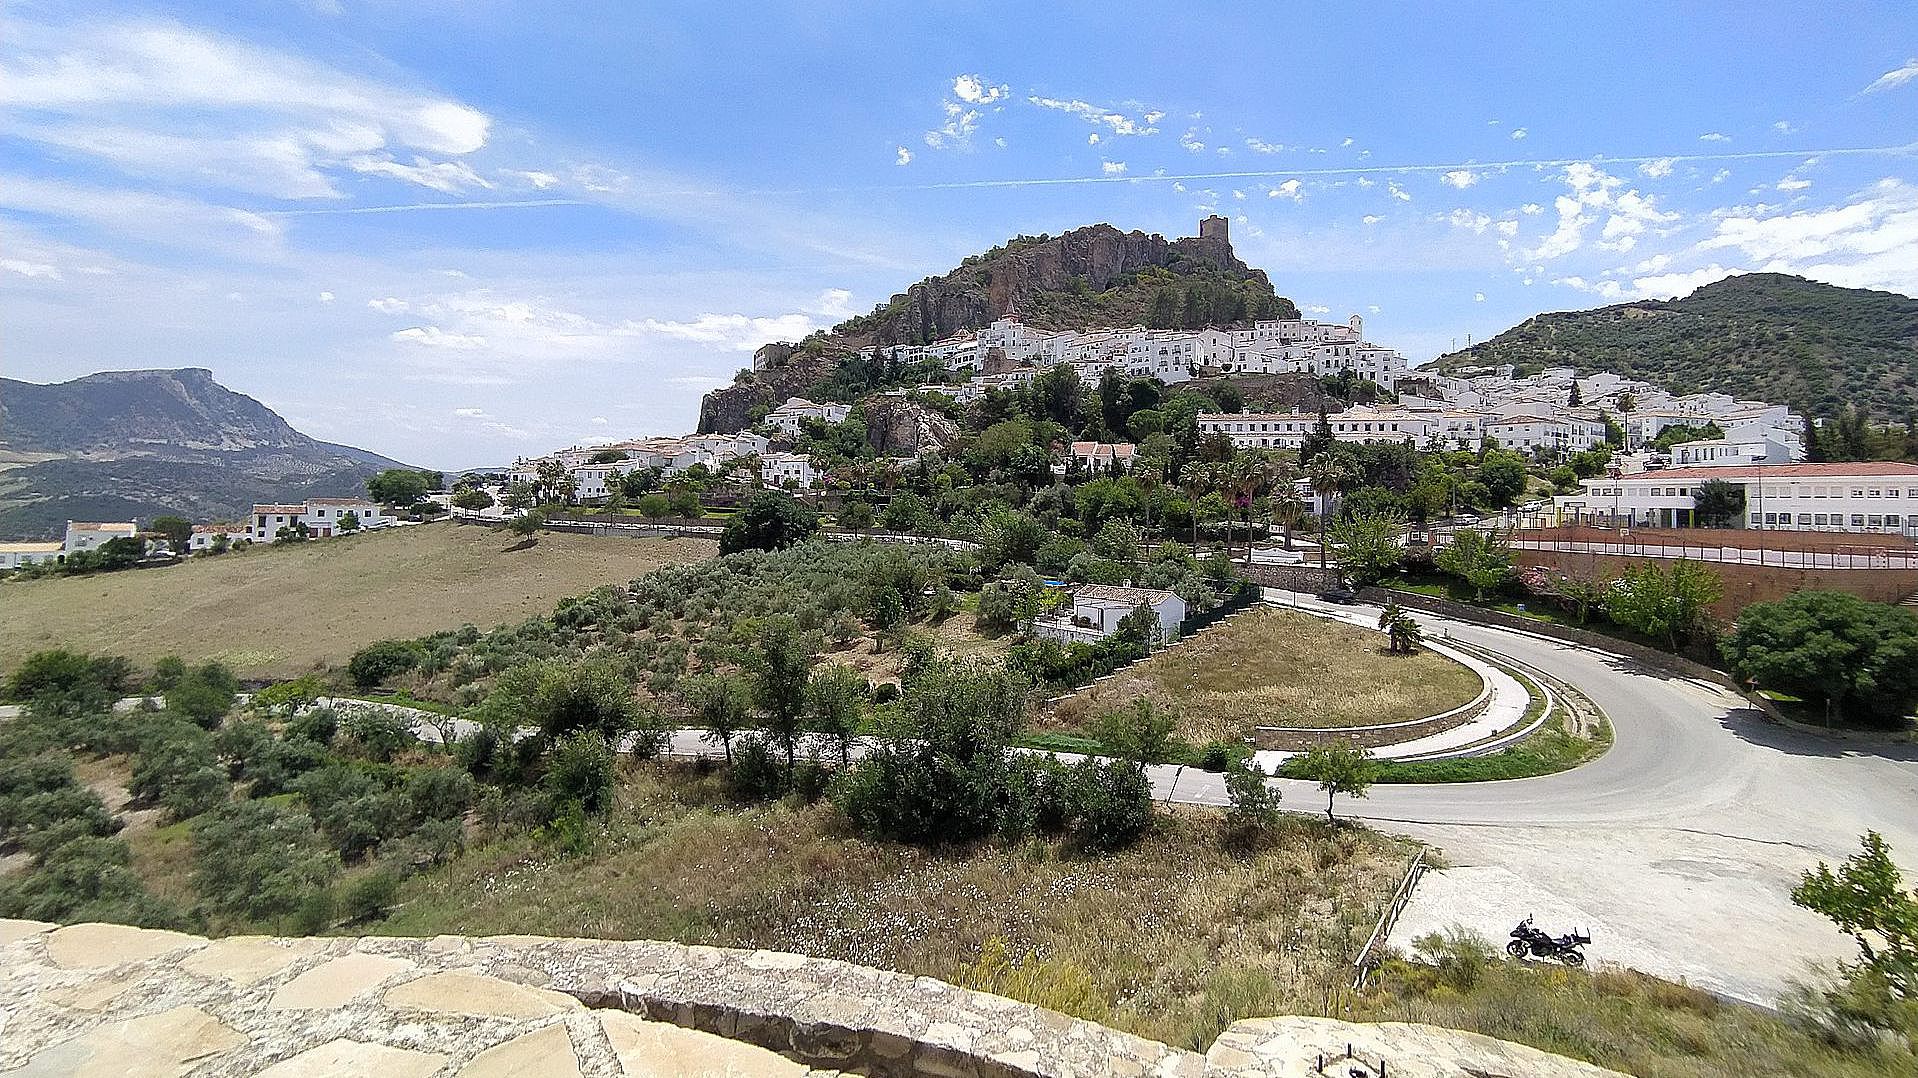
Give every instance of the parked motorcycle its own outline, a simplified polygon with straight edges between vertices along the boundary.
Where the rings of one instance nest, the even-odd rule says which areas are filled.
[[[1568,967],[1583,967],[1585,958],[1580,946],[1591,943],[1591,938],[1576,931],[1557,937],[1552,936],[1534,926],[1532,917],[1528,915],[1510,934],[1512,938],[1506,947],[1507,954],[1517,959],[1529,956],[1560,961]]]

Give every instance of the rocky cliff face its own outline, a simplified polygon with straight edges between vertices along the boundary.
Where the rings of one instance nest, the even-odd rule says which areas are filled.
[[[960,432],[958,424],[946,416],[915,402],[896,396],[881,396],[870,397],[861,405],[868,429],[868,442],[880,456],[906,456],[943,449],[957,439]]]
[[[1193,238],[1174,240],[1138,231],[1123,232],[1107,224],[1097,224],[1045,239],[1014,242],[1002,250],[940,276],[918,282],[875,314],[847,321],[835,330],[835,338],[852,345],[926,342],[955,333],[978,329],[1012,312],[1043,328],[1077,328],[1048,313],[1053,305],[1037,302],[1041,294],[1081,290],[1103,293],[1144,269],[1159,268],[1182,274],[1214,273],[1250,284],[1268,297],[1274,293],[1264,273],[1240,262],[1225,239]]]
[[[363,450],[319,441],[298,431],[261,402],[221,386],[205,368],[105,372],[49,386],[0,378],[0,460],[21,465],[0,472],[0,536],[51,535],[68,519],[128,519],[175,511],[201,520],[230,518],[245,512],[256,501],[361,493],[366,475],[398,463]]]

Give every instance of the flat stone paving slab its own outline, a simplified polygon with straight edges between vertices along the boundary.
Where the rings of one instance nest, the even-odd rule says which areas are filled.
[[[483,1017],[522,1019],[541,1017],[583,1008],[577,1000],[562,993],[534,988],[471,972],[456,971],[429,975],[389,989],[383,997],[387,1006],[400,1009],[442,1012]]]
[[[415,963],[407,959],[378,955],[354,953],[331,959],[300,974],[277,990],[268,1003],[269,1009],[280,1010],[336,1008],[399,974],[417,968]]]
[[[536,1075],[542,1078],[579,1078],[581,1072],[578,1057],[565,1024],[555,1024],[519,1036],[482,1052],[458,1072],[458,1078],[519,1078]]]
[[[66,969],[94,969],[141,961],[205,942],[196,937],[174,932],[109,924],[79,924],[59,928],[48,935],[46,943],[48,955],[54,964]]]
[[[278,974],[305,958],[321,952],[325,945],[320,940],[285,940],[262,937],[231,937],[215,941],[186,957],[180,966],[189,972],[211,979],[218,978],[238,986],[249,986]]]
[[[328,1042],[273,1065],[258,1073],[258,1078],[402,1078],[426,1078],[440,1069],[446,1060],[445,1055],[342,1038]]]
[[[184,1074],[204,1060],[239,1047],[248,1039],[199,1008],[185,1006],[95,1027],[35,1055],[23,1068],[8,1072],[9,1078],[40,1078],[58,1075],[76,1078],[168,1078]]]

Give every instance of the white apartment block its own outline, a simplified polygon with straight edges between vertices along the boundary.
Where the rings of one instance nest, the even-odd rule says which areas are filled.
[[[1804,454],[1802,444],[1793,444],[1774,437],[1761,435],[1750,437],[1727,437],[1675,444],[1670,451],[1674,467],[1720,467],[1741,465],[1784,464],[1801,460]]]
[[[1195,418],[1201,434],[1221,433],[1228,436],[1238,448],[1300,448],[1317,428],[1320,417],[1314,413],[1289,412],[1285,413],[1201,413]],[[1429,414],[1400,409],[1381,409],[1357,407],[1325,417],[1335,440],[1358,443],[1395,443],[1409,441],[1422,447],[1437,433],[1443,438],[1443,430]]]
[[[810,419],[835,425],[847,418],[851,411],[851,405],[834,403],[815,403],[804,398],[793,397],[767,415],[764,421],[789,436],[796,436],[800,431],[802,421]]]
[[[760,479],[765,486],[775,488],[794,486],[801,488],[810,488],[816,485],[820,477],[807,454],[770,453],[759,456]]]
[[[1587,451],[1604,442],[1605,428],[1600,421],[1562,412],[1555,415],[1525,414],[1505,415],[1489,419],[1484,423],[1484,433],[1493,437],[1501,447],[1529,453],[1543,452],[1565,454]]]
[[[1720,466],[1657,470],[1624,477],[1586,479],[1583,492],[1555,499],[1560,523],[1632,524],[1659,527],[1685,527],[1693,522],[1694,498],[1699,485],[1716,479],[1743,487],[1745,498],[1745,528],[1781,530],[1918,534],[1918,465],[1894,462]]]
[[[341,533],[341,521],[350,514],[355,517],[360,530],[387,527],[398,523],[399,518],[378,503],[366,498],[314,498],[302,503],[276,504],[258,504],[253,507],[248,528],[252,542],[269,543],[277,538],[280,530],[304,524],[311,537],[328,537]]]

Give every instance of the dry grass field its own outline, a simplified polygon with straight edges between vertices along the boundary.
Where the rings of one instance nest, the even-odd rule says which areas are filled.
[[[0,673],[33,651],[53,646],[125,656],[141,664],[171,653],[192,660],[220,659],[244,677],[288,676],[345,660],[358,648],[377,639],[414,637],[466,623],[487,627],[550,611],[557,600],[609,582],[625,583],[658,566],[712,557],[717,547],[705,539],[633,539],[545,533],[532,545],[506,533],[442,523],[282,547],[248,549],[168,567],[88,576],[0,583]]]
[[[1424,650],[1412,655],[1389,655],[1382,634],[1276,608],[1259,607],[1213,627],[1057,705],[1045,722],[1058,727],[1085,728],[1103,714],[1143,697],[1179,715],[1179,735],[1196,744],[1241,738],[1254,725],[1329,727],[1411,720],[1467,703],[1482,690],[1479,676],[1452,660]]]
[[[1370,831],[1288,817],[1265,852],[1235,855],[1222,847],[1217,815],[1165,816],[1140,845],[1114,856],[1080,857],[1047,842],[940,852],[862,840],[842,832],[831,805],[738,808],[723,800],[717,776],[695,778],[687,766],[631,765],[616,814],[591,855],[570,860],[529,839],[481,847],[402,887],[400,908],[373,930],[398,935],[523,933],[608,938],[640,938],[794,951],[969,984],[1182,1045],[1203,1046],[1240,1015],[1317,1012],[1332,1002],[1410,856],[1410,846]]]

